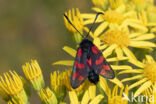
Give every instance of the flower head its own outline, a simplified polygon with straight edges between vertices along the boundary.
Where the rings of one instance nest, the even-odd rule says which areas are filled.
[[[65,77],[66,76],[62,76],[64,75],[59,71],[53,71],[55,72],[51,73],[51,85],[52,89],[57,97],[59,101],[60,100],[64,99],[64,98],[66,94],[66,88],[64,84],[65,82],[64,83],[65,79],[64,81]]]
[[[85,104],[97,104],[101,102],[101,100],[105,97],[101,94],[100,94],[96,96],[96,86],[94,85],[90,85],[92,86],[89,86],[88,90],[86,90],[83,96],[82,101],[79,101],[75,91],[71,91],[69,92],[69,96],[71,104],[80,104],[78,103]]]
[[[113,27],[109,29],[99,37],[101,38],[99,39],[103,41],[102,42],[98,40],[99,38],[94,38],[94,42],[96,46],[97,43],[102,45],[98,48],[103,47],[102,49],[104,49],[103,54],[106,57],[112,54],[112,53],[114,50],[118,58],[119,57],[123,57],[124,55],[124,53],[127,57],[131,58],[136,59],[133,53],[129,48],[129,47],[142,48],[147,48],[147,49],[152,47],[156,47],[156,45],[153,43],[147,40],[149,40],[155,38],[154,34],[152,33],[138,33],[140,32],[131,33],[127,28],[123,28],[115,26],[113,26]],[[99,41],[99,43],[97,42],[95,41]]]
[[[80,43],[82,39],[82,37],[79,33],[79,31],[82,35],[83,34],[83,30],[87,30],[86,31],[89,29],[85,27],[83,22],[83,18],[81,17],[80,12],[78,8],[77,7],[74,11],[74,9],[70,10],[67,12],[65,12],[65,14],[69,19],[73,25],[73,26],[70,24],[68,20],[64,17],[64,21],[66,26],[68,30],[74,34],[75,35],[73,35],[76,42],[76,43]]]
[[[103,8],[103,9],[106,8],[107,4],[108,6],[108,0],[92,0],[92,2],[96,7]]]
[[[149,21],[152,22],[156,23],[156,18],[155,20],[156,16],[156,6],[154,5],[150,5],[152,6],[148,6],[147,11],[147,16]]]
[[[123,14],[113,10],[107,10],[103,16],[103,19],[108,22],[113,23],[122,24],[125,19],[124,15]]]
[[[146,9],[149,5],[150,6],[154,4],[154,0],[129,0],[128,4],[127,4],[129,9],[131,10],[134,9],[139,12]]]
[[[143,92],[143,94],[145,94],[148,99],[148,102],[146,99],[146,104],[155,104],[156,102],[156,96],[155,98],[156,94],[156,83],[154,83],[154,84]]]
[[[125,93],[124,91],[123,93],[124,88],[121,88],[120,93],[119,90],[118,86],[115,86],[113,89],[112,93],[110,89],[109,88],[108,99],[108,104],[128,104],[128,100],[126,99],[122,99],[125,97],[122,96],[123,94],[124,93],[126,97],[127,95],[128,97],[128,86],[125,87]],[[118,93],[119,91],[119,95]]]
[[[18,96],[17,99],[12,98],[8,103],[9,104],[25,104],[22,99]]]
[[[36,60],[31,60],[31,63],[26,63],[26,64],[22,66],[23,70],[24,73],[27,79],[28,79],[35,90],[36,91],[40,91],[40,89],[44,87],[44,81],[41,69],[39,65]]]
[[[156,83],[156,63],[151,56],[147,55],[146,54],[146,58],[142,61],[144,62],[142,62],[135,60],[129,60],[129,62],[140,68],[138,68],[131,70],[125,70],[118,73],[120,74],[131,73],[138,74],[134,76],[129,78],[124,78],[122,81],[122,82],[134,80],[139,80],[128,87],[130,88],[128,88],[129,90],[135,87],[140,86],[137,90],[134,95],[135,97],[142,93],[146,90],[154,84],[152,83]]]
[[[69,23],[69,22],[64,16],[64,21],[67,28],[70,32],[77,33],[77,31],[78,30],[78,31],[82,32],[83,28],[84,28],[83,19],[80,14],[80,12],[78,8],[77,7],[74,11],[74,9],[70,10],[67,12],[64,13],[68,16],[68,17],[72,24],[77,28],[77,30]]]
[[[109,0],[110,6],[111,8],[115,9],[122,5],[123,5],[124,0],[116,0],[118,1],[114,0]]]
[[[118,44],[119,47],[125,47],[129,46],[130,42],[129,34],[127,30],[126,32],[126,29],[113,28],[114,29],[110,29],[107,31],[102,35],[101,34],[101,38],[100,36],[101,40],[103,40],[105,44],[111,45],[116,44]]]
[[[20,96],[24,102],[27,102],[28,98],[25,91],[23,87],[23,84],[21,79],[19,75],[14,71],[12,72],[11,70],[10,73],[6,73],[2,74],[4,75],[4,79],[1,75],[0,78],[0,95],[6,100],[10,100],[8,99],[13,98],[18,99],[18,96]]]
[[[41,97],[42,102],[44,102],[44,104],[58,104],[58,103],[57,99],[55,95],[50,89],[51,88],[47,88],[45,89],[41,89],[41,91],[39,93],[40,99]]]

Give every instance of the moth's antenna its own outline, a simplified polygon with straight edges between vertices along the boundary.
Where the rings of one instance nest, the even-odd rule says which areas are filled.
[[[71,22],[65,13],[64,16],[70,24],[74,27],[77,32],[79,32],[80,35],[84,38],[84,37],[77,29]]]
[[[93,23],[92,24],[90,28],[88,33],[85,38],[87,38],[89,34],[95,23],[97,19],[100,14],[104,15],[104,13],[100,12],[99,11],[96,15],[96,16]]]

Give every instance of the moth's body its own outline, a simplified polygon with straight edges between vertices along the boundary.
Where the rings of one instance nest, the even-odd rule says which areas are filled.
[[[91,42],[91,41],[86,38],[84,39],[83,40],[80,44],[79,48],[83,48],[82,49],[84,53],[85,55],[86,53],[87,59],[90,59],[91,57],[91,46],[95,45]],[[95,84],[99,81],[99,75],[98,75],[94,72],[93,68],[90,67],[89,73],[88,77],[89,81]]]
[[[99,80],[99,75],[100,75],[106,78],[114,78],[114,73],[112,69],[108,63],[106,61],[101,52],[91,41],[86,38],[84,39],[83,39],[79,46],[75,60],[75,64],[74,62],[71,78],[71,85],[73,88],[77,88],[80,84],[82,84],[87,77],[91,83],[97,84],[97,83]]]

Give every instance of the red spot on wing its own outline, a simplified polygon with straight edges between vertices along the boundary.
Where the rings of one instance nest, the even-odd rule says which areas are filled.
[[[102,64],[103,60],[104,62],[104,57],[102,56],[100,56],[98,60],[95,61],[96,66],[97,65]]]
[[[75,78],[78,76],[78,72],[75,72],[72,77]]]
[[[108,65],[103,65],[104,69],[106,70],[110,70],[110,66]]]
[[[81,81],[85,78],[83,76],[79,76],[78,79],[79,80]]]
[[[80,69],[84,69],[85,68],[84,64],[77,62],[75,62],[75,64],[76,68]]]
[[[93,53],[96,54],[98,54],[100,50],[95,46],[92,46],[91,48]]]
[[[102,69],[100,73],[100,74],[104,75],[106,73],[104,69]]]
[[[87,65],[88,63],[91,67],[92,66],[92,62],[91,58],[89,59],[87,59]]]
[[[77,54],[79,58],[82,56],[82,49],[81,48],[79,49],[78,50]]]

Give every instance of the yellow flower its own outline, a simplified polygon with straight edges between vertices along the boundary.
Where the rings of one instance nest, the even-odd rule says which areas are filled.
[[[70,32],[74,33],[74,37],[76,42],[79,43],[81,42],[82,38],[82,36],[78,33],[80,32],[83,36],[83,30],[87,31],[88,33],[88,28],[84,26],[83,17],[82,19],[81,14],[78,8],[77,7],[74,11],[74,9],[70,10],[67,12],[65,12],[65,16],[66,14],[67,16],[71,22],[75,27],[75,28],[70,24],[68,20],[64,17],[64,21],[67,28]]]
[[[121,6],[121,4],[122,6],[124,1],[122,0],[109,0],[110,6],[111,8],[115,9]]]
[[[74,60],[60,60],[62,61],[58,61],[52,64],[53,65],[60,65],[73,66],[74,62]],[[126,65],[112,65],[110,66],[114,69],[113,70],[117,71],[118,70],[128,69],[132,69],[130,66]],[[77,56],[76,55],[76,50],[71,48],[67,46],[63,46],[65,47],[63,48],[67,53],[73,57]],[[125,60],[128,58],[126,57],[121,57],[120,59],[116,57],[112,58],[108,58],[107,61],[109,62],[113,62],[121,60]],[[120,80],[115,77],[114,79],[110,79],[108,80],[116,84],[121,87],[123,87],[123,85],[120,81]]]
[[[79,101],[75,91],[71,91],[69,92],[70,104],[99,104],[104,97],[102,94],[100,94],[96,96],[96,86],[94,85],[90,85],[92,86],[89,86],[88,90],[86,90],[81,101]]]
[[[35,91],[40,91],[40,89],[44,87],[45,83],[44,85],[44,81],[41,69],[39,65],[36,60],[31,60],[31,63],[26,63],[26,64],[22,66],[23,70],[24,73],[26,77],[30,82],[32,86]]]
[[[119,74],[132,73],[137,75],[128,78],[124,78],[122,81],[122,82],[134,80],[139,80],[128,87],[129,90],[134,88],[135,87],[139,86],[139,87],[136,92],[135,91],[134,97],[136,97],[140,94],[144,92],[143,91],[147,90],[148,88],[152,86],[153,83],[156,83],[156,63],[151,56],[147,55],[146,54],[146,59],[142,60],[144,61],[142,62],[135,60],[129,60],[129,62],[137,66],[138,67],[140,68],[138,68],[129,70],[125,70],[118,73]]]
[[[139,12],[146,9],[149,5],[153,5],[154,4],[154,0],[129,0],[128,4],[127,4],[129,9],[131,10],[134,9]]]
[[[20,96],[24,102],[27,102],[28,98],[25,91],[23,87],[23,84],[21,79],[19,75],[14,71],[10,71],[10,73],[6,73],[2,74],[4,75],[4,79],[1,75],[0,78],[0,95],[6,100],[10,100],[8,99],[13,98],[18,99],[18,96]]]
[[[142,23],[144,26],[148,27],[150,31],[148,32],[155,32],[153,30],[155,26],[156,28],[156,23],[155,19],[156,15],[155,16],[156,10],[155,12],[155,13],[152,14],[150,11],[140,11],[142,12],[138,13],[138,18]],[[156,7],[154,8],[156,9]]]
[[[148,97],[148,101],[146,101],[146,104],[156,104],[156,96],[155,98],[156,94],[156,83],[154,83],[153,86],[150,87],[146,90],[145,90],[144,94]]]
[[[55,95],[50,89],[51,88],[47,88],[45,89],[41,89],[41,91],[39,93],[40,99],[41,97],[42,102],[44,102],[44,104],[58,104],[58,103],[57,99]]]
[[[155,5],[151,5],[149,7],[148,5],[147,11],[148,19],[151,23],[152,22],[156,23],[156,6]]]
[[[64,98],[66,94],[67,89],[69,91],[75,91],[78,95],[78,96],[82,94],[83,94],[84,90],[87,88],[88,88],[89,83],[87,82],[89,81],[86,81],[77,88],[75,89],[72,88],[70,82],[71,69],[67,70],[63,72],[58,71],[54,71],[51,75],[51,85],[52,89],[55,93],[58,99],[60,100],[64,99]]]
[[[100,46],[97,48],[99,48],[105,51],[103,51],[103,55],[106,57],[112,54],[113,51],[115,51],[115,54],[116,52],[118,58],[123,57],[124,55],[124,53],[127,57],[131,58],[136,59],[133,53],[129,48],[129,47],[142,48],[147,48],[156,47],[156,45],[153,43],[148,41],[148,40],[156,38],[154,37],[156,36],[152,33],[143,33],[137,32],[131,33],[127,28],[123,28],[115,26],[111,26],[113,27],[109,29],[98,38],[94,38],[94,41],[95,45]],[[97,39],[101,38],[100,39],[100,40]],[[102,42],[100,41],[101,39],[102,41]],[[101,45],[98,45],[99,44]]]
[[[68,17],[71,22],[77,29],[77,31],[78,29],[81,33],[84,27],[83,20],[83,19],[80,14],[80,12],[78,8],[77,7],[75,11],[73,7],[73,9],[68,11],[69,12],[65,12],[65,13]],[[76,29],[74,29],[72,25],[68,22],[66,18],[64,16],[64,21],[67,28],[70,32],[77,33]]]
[[[115,85],[115,88],[114,86],[113,91],[111,91],[111,87],[110,89],[106,81],[103,77],[100,77],[100,86],[108,97],[108,104],[127,104],[128,102],[128,100],[126,99],[122,99],[125,98],[121,95],[123,95],[123,92],[124,86],[121,87],[120,92],[117,85]],[[128,97],[128,86],[126,85],[124,94]],[[119,91],[119,95],[118,93]]]
[[[123,89],[125,88],[121,88],[120,93],[118,87],[119,86],[115,86],[113,89],[112,93],[110,89],[109,88],[108,99],[108,104],[128,104],[128,100],[126,99],[122,99],[125,98],[121,95],[123,95]],[[128,95],[128,85],[127,87],[126,85],[124,95],[125,93],[127,97]],[[119,95],[118,93],[119,91]]]
[[[108,4],[108,0],[92,0],[92,3],[97,7],[104,9],[106,8]]]
[[[113,6],[114,4],[114,9],[117,5],[117,8],[112,10],[113,9],[109,9],[105,11],[101,9],[95,7],[95,8],[92,9],[96,11],[97,12],[101,12],[105,14],[100,16],[99,16],[96,22],[96,23],[100,23],[100,24],[95,30],[93,34],[96,36],[97,36],[102,33],[106,30],[107,30],[107,28],[111,27],[112,23],[114,26],[114,24],[118,26],[125,27],[131,27],[131,29],[138,30],[142,32],[146,32],[148,31],[147,27],[143,26],[141,22],[142,21],[139,21],[137,17],[137,13],[133,10],[128,11],[126,10],[126,6],[124,5],[122,5],[122,0],[120,4],[120,0],[117,1],[119,2],[116,2],[112,0],[110,0],[112,4]],[[85,25],[94,23],[93,22],[96,14],[90,13],[82,13],[81,16],[85,19],[84,24]],[[116,3],[118,4],[115,4]],[[121,6],[118,6],[119,5]]]
[[[25,104],[22,99],[18,96],[17,99],[12,98],[11,101],[8,102],[8,104]]]
[[[57,97],[59,101],[60,100],[63,100],[66,94],[66,88],[64,84],[65,82],[64,83],[65,76],[63,76],[63,74],[59,71],[53,71],[55,72],[51,73],[51,85],[52,89]]]

